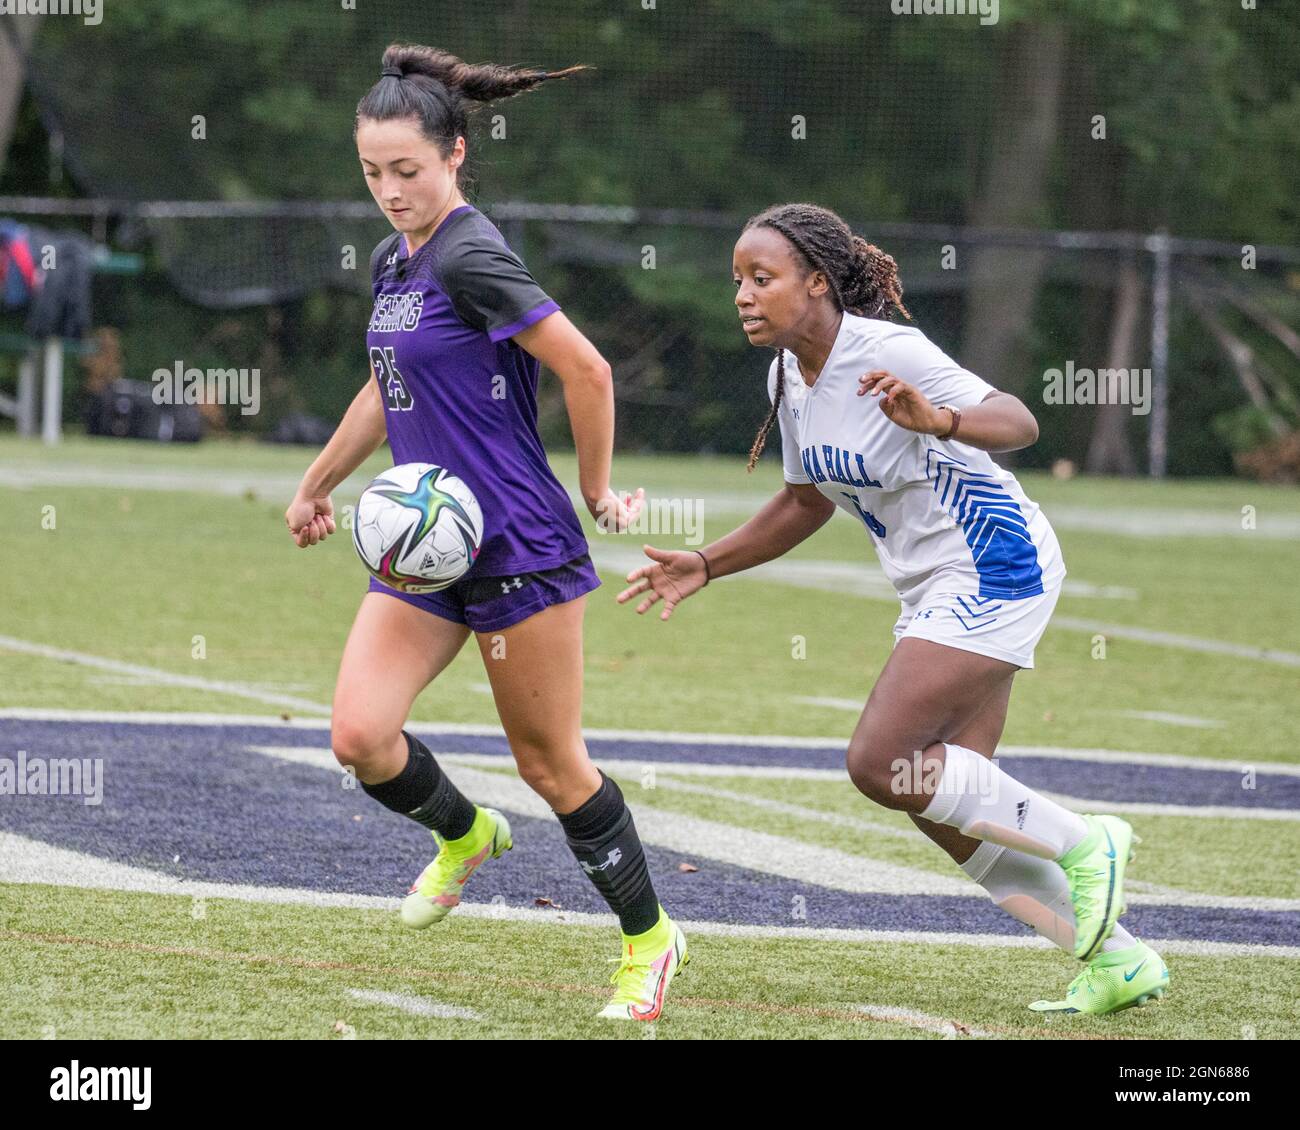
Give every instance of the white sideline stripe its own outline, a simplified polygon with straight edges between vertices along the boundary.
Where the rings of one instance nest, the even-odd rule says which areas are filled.
[[[1171,816],[1201,819],[1215,819],[1220,818],[1259,821],[1300,821],[1300,809],[1280,809],[1256,807],[1180,805],[1148,802],[1128,802],[1079,798],[1045,790],[1038,790],[1040,794],[1079,813],[1106,813],[1157,816]]]
[[[1196,769],[1244,774],[1250,771],[1260,774],[1300,777],[1300,764],[1277,762],[1203,758],[1172,754],[1119,751],[1104,749],[1007,745],[998,747],[997,756],[1023,756],[1043,759],[1081,761],[1109,764],[1125,764],[1187,769]]]
[[[775,769],[771,767],[729,767],[730,773],[710,772],[723,767],[677,762],[646,762],[598,757],[592,760],[613,775],[633,780],[643,778],[647,769],[654,769],[654,787],[686,792],[749,805],[771,811],[894,838],[911,839],[924,835],[918,831],[733,790],[689,784],[659,774],[693,777],[747,777],[753,779],[813,780],[846,785],[846,774],[837,770],[805,769]],[[1180,817],[1300,821],[1300,810],[1251,808],[1231,806],[1198,806],[1080,799],[1039,789],[1040,794],[1081,813],[1107,812]],[[507,767],[503,758],[489,754],[438,753],[439,762],[489,769]],[[266,752],[272,747],[262,747],[258,752]]]
[[[75,710],[39,707],[0,707],[0,720],[214,726],[256,726],[308,730],[328,730],[330,719],[223,713]],[[1024,756],[1047,759],[1158,766],[1300,777],[1300,763],[1212,759],[1171,754],[1053,746],[1005,745],[998,748],[998,758]],[[810,737],[595,728],[584,728],[584,736],[602,740],[631,740],[664,744],[741,745],[764,748],[844,750],[848,737]],[[837,770],[683,764],[678,771],[719,776],[784,776],[838,774]],[[405,728],[418,735],[436,736],[448,734],[505,738],[500,725],[410,721]],[[663,766],[664,762],[646,762]]]
[[[880,575],[870,572],[865,564],[849,564],[840,562],[792,560],[787,557],[719,580],[760,580],[896,602],[898,598],[889,582]],[[1136,627],[1129,627],[1066,616],[1053,614],[1049,626],[1133,641],[1155,646],[1264,661],[1289,666],[1300,666],[1300,654]],[[602,549],[593,544],[591,551],[594,563],[625,574],[639,566],[626,551]],[[1084,595],[1071,589],[1068,579],[1063,588],[1067,595]]]
[[[980,886],[955,876],[885,862],[739,826],[667,812],[648,804],[638,805],[636,819],[641,840],[697,859],[705,858],[846,892],[933,895],[981,898],[988,897]],[[517,777],[469,767],[469,760],[502,767],[503,759],[482,761],[491,755],[437,754],[453,781],[478,803],[527,816],[552,818],[551,808]],[[1300,911],[1300,899],[1202,894],[1156,887],[1153,893],[1129,893],[1129,905],[1168,905],[1268,911]],[[331,750],[249,745],[245,749],[284,761],[311,766],[342,776]],[[601,765],[639,772],[641,763],[599,759]]]
[[[788,698],[796,704],[842,710],[858,714],[862,713],[865,708],[865,697],[863,700],[825,696],[812,696],[792,695]]]
[[[264,499],[292,499],[301,478],[267,472],[236,473],[196,470],[188,467],[162,468],[126,471],[111,467],[72,463],[58,466],[25,467],[11,466],[0,468],[0,485],[21,489],[45,486],[159,491],[173,493],[189,492],[241,497],[250,491]],[[334,489],[338,492],[359,495],[369,480],[367,476],[354,474]]]
[[[1122,716],[1136,719],[1194,728],[1222,728],[1226,725],[1224,721],[1159,711],[1120,710],[1116,713]]]
[[[789,838],[643,805],[638,808],[636,822],[641,841],[695,858],[706,858],[746,869],[852,893],[933,894],[970,897],[983,892],[967,880],[880,861]],[[551,807],[519,778],[449,763],[448,774],[459,788],[479,804],[539,819],[555,819]],[[250,750],[278,759],[340,772],[331,751],[290,747],[247,746]]]
[[[962,1024],[966,1031],[962,1034],[951,1020],[910,1009],[895,1006],[867,1004],[853,1005],[854,1010],[880,1020],[895,1022],[955,1039],[960,1037],[977,1038],[988,1038],[992,1034],[980,1028]]]
[[[416,1016],[440,1019],[459,1019],[475,1021],[484,1019],[482,1014],[470,1008],[439,1003],[428,998],[387,991],[350,988],[346,991],[350,997],[365,1003],[388,1006]]]
[[[1053,626],[1156,646],[1263,661],[1287,666],[1300,667],[1300,654],[1275,649],[1263,648],[1149,629],[1110,624],[1055,614],[1050,622]]]
[[[0,469],[0,485],[23,489],[40,486],[54,486],[179,491],[240,496],[251,490],[264,496],[291,497],[301,481],[299,475],[280,474],[270,470],[239,473],[194,468],[179,462],[174,466],[123,471],[116,465],[64,461],[58,466],[10,463]],[[1126,507],[1093,507],[1053,503],[1044,508],[1055,529],[1080,530],[1130,537],[1261,538],[1268,540],[1300,540],[1300,516],[1288,514],[1261,516],[1255,530],[1242,529],[1240,512],[1228,509],[1224,511]],[[649,498],[700,497],[707,512],[752,515],[771,498],[771,493],[702,493],[691,486],[675,490],[654,490]],[[353,474],[335,490],[359,495],[369,476]],[[580,510],[584,502],[578,492],[569,495]]]
[[[206,679],[198,677],[175,674],[158,669],[124,662],[0,635],[0,648],[21,653],[148,679],[160,684],[240,697],[297,710],[315,713],[330,713],[329,707],[300,698],[264,691],[250,685]]]
[[[919,830],[894,826],[858,817],[848,816],[741,792],[687,783],[662,774],[696,775],[691,772],[697,768],[720,768],[696,766],[686,763],[653,763],[598,757],[593,761],[611,775],[629,780],[642,778],[647,769],[654,769],[654,784],[648,788],[683,792],[750,805],[765,810],[830,824],[842,829],[852,829],[892,838],[915,840],[924,837]],[[504,758],[483,754],[448,753],[437,755],[440,763],[487,769],[503,767]],[[804,779],[825,780],[847,785],[846,775],[840,771],[820,770],[795,770]],[[789,773],[779,773],[780,778],[789,779]]]
[[[742,573],[719,577],[719,581],[756,580],[783,583],[798,587],[881,600],[895,604],[899,598],[892,584],[874,562],[866,559],[853,563],[822,559],[806,559],[786,557],[759,565]],[[589,539],[589,551],[596,568],[616,573],[624,581],[628,573],[647,564],[649,559],[639,552],[601,541],[599,532],[595,539]],[[1118,586],[1101,586],[1068,578],[1063,583],[1063,593],[1073,597],[1136,600],[1139,594],[1135,589]]]
[[[251,903],[373,910],[398,912],[401,899],[365,895],[181,880],[149,870],[116,863],[0,831],[0,882],[164,894],[195,898],[224,898]],[[956,945],[986,948],[1056,948],[1037,935],[1008,935],[806,927],[759,926],[683,920],[679,923],[687,933],[735,938],[816,940],[833,942]],[[595,914],[462,901],[455,913],[478,919],[494,919],[535,924],[615,928],[618,924],[613,914]],[[1174,939],[1147,939],[1147,943],[1164,954],[1224,957],[1278,957],[1300,960],[1300,947]]]

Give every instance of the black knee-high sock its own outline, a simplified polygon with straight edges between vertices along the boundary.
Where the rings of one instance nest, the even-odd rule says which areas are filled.
[[[570,848],[585,872],[619,918],[623,933],[630,936],[642,934],[656,925],[659,915],[659,904],[651,881],[642,846],[629,810],[619,787],[601,771],[601,788],[571,814],[557,814]]]
[[[475,819],[475,805],[464,796],[441,770],[432,754],[425,745],[406,731],[402,731],[408,745],[408,760],[402,771],[394,778],[374,785],[362,783],[363,790],[390,810],[406,815],[446,839],[456,839],[468,833]]]

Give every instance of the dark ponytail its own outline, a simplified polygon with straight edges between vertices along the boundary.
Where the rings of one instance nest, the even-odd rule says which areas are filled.
[[[353,136],[362,120],[384,121],[415,118],[424,137],[435,144],[444,158],[451,154],[457,136],[467,136],[470,103],[486,103],[524,93],[547,81],[590,69],[583,64],[552,72],[531,68],[513,68],[490,63],[469,64],[441,49],[417,45],[392,44],[383,52],[382,71],[401,71],[401,77],[391,74],[382,76],[358,103]]]
[[[770,227],[785,237],[809,271],[818,270],[826,276],[837,309],[862,317],[891,319],[895,311],[912,320],[902,301],[903,292],[895,259],[853,232],[835,212],[812,204],[796,203],[773,206],[747,220],[744,231],[761,226]],[[777,419],[785,383],[784,350],[778,349],[777,383],[772,406],[752,445],[747,470],[752,471],[764,448],[768,436]]]

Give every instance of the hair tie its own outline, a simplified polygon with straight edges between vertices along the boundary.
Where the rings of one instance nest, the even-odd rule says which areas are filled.
[[[399,79],[404,78],[404,73],[401,69],[394,67],[385,67],[381,73],[381,77],[395,77]]]

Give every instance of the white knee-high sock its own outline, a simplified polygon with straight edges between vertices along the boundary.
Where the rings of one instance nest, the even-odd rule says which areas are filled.
[[[994,762],[964,747],[946,743],[944,770],[933,797],[921,816],[930,821],[958,828],[964,834],[1049,860],[1057,860],[1086,837],[1088,829],[1082,817],[1028,788],[1001,770]]]
[[[962,870],[987,891],[996,905],[1066,952],[1072,954],[1075,934],[1075,919],[1065,873],[1056,863],[1009,849],[985,840],[961,866]],[[1131,947],[1137,940],[1117,923],[1100,952],[1110,952]]]

